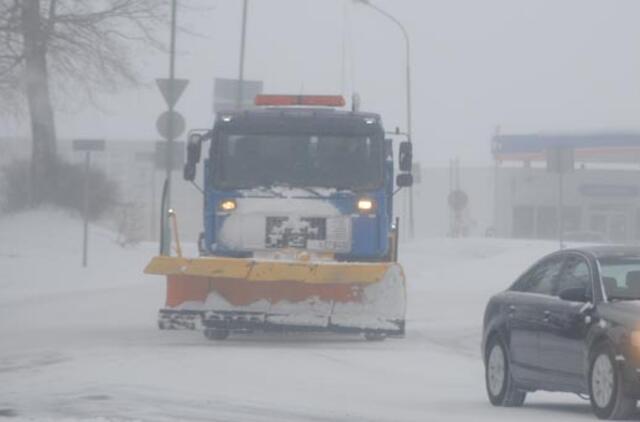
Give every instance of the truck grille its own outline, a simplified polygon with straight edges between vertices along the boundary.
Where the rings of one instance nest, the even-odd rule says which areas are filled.
[[[347,218],[341,217],[336,218],[304,217],[271,216],[266,218],[265,245],[267,249],[293,248],[320,251],[328,251],[347,252],[350,248],[350,237],[349,222]]]

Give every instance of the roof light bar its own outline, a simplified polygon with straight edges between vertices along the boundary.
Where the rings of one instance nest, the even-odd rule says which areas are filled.
[[[255,106],[316,106],[339,107],[343,107],[346,103],[344,97],[340,95],[276,95],[263,94],[255,96]]]

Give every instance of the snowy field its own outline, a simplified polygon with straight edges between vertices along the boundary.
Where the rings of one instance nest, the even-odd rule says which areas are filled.
[[[233,421],[494,421],[593,420],[588,403],[572,395],[539,393],[530,396],[522,409],[506,409],[490,407],[485,395],[480,346],[482,315],[488,297],[507,286],[529,263],[557,247],[553,243],[478,239],[431,239],[402,244],[400,253],[408,278],[408,330],[406,338],[370,344],[357,337],[304,335],[260,336],[234,336],[222,343],[207,341],[200,333],[158,331],[155,316],[164,299],[164,279],[141,274],[146,262],[156,251],[155,243],[124,249],[115,244],[112,234],[95,228],[91,235],[89,269],[80,268],[81,222],[62,213],[49,211],[0,218],[0,419],[23,420],[168,421],[172,420]]]

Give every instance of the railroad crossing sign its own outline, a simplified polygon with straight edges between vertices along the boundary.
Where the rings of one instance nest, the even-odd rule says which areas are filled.
[[[156,127],[160,135],[165,139],[175,139],[185,132],[186,124],[184,117],[179,113],[175,111],[164,111],[158,118],[156,122]]]
[[[156,83],[169,108],[173,108],[183,93],[189,81],[186,79],[175,79],[157,78]]]

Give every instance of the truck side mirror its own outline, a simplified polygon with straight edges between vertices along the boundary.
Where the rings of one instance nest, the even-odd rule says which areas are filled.
[[[412,174],[408,173],[402,173],[397,175],[396,179],[396,183],[398,187],[409,187],[413,185],[413,178]]]
[[[203,136],[199,134],[195,133],[189,136],[187,143],[187,156],[185,165],[183,171],[183,175],[184,179],[188,181],[192,181],[195,179],[196,171],[196,164],[200,161]]]
[[[189,136],[187,144],[187,162],[191,162],[196,164],[200,161],[201,155],[201,150],[203,138],[202,134],[194,133]]]
[[[196,172],[196,165],[188,162],[184,164],[183,171],[183,177],[186,181],[190,181],[191,182],[195,180]]]
[[[407,141],[400,142],[398,160],[399,158],[399,170],[405,172],[411,172],[412,166],[412,143]]]

